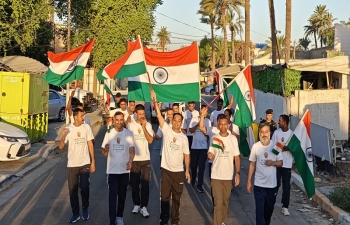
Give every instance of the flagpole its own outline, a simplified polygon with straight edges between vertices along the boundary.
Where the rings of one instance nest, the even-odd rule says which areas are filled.
[[[67,12],[68,10],[67,23],[67,50],[69,53],[70,49],[70,41],[71,31],[70,33],[71,25],[71,0],[68,0],[68,6]],[[66,105],[67,105],[69,100],[70,94],[70,84],[69,81],[66,85]],[[69,123],[69,113],[67,117],[66,115],[66,119],[65,122],[68,127]]]
[[[138,38],[142,54],[145,64],[147,75],[149,81],[150,89],[150,90],[154,90],[153,89],[151,81],[147,67],[147,65],[144,53],[143,48],[141,41],[140,35],[138,35]],[[155,99],[153,98],[154,109],[156,109],[156,104],[157,104]]]

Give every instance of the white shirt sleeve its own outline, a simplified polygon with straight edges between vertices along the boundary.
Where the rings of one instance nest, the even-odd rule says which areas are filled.
[[[239,127],[237,125],[232,123],[232,131],[238,135],[240,135]]]
[[[130,132],[127,132],[126,139],[127,144],[128,142],[129,148],[131,147],[134,147],[135,146],[134,141],[133,133],[132,132],[128,130]]]
[[[105,148],[106,144],[108,144],[109,140],[108,141],[109,137],[108,139],[109,135],[109,132],[108,134],[107,131],[104,137],[103,141],[101,145],[102,148]]]
[[[94,139],[94,135],[93,135],[91,127],[88,125],[86,126],[88,130],[87,133],[87,141],[93,140]]]
[[[257,158],[256,156],[255,143],[252,147],[251,152],[249,157],[249,161],[256,162]]]
[[[154,132],[152,128],[152,125],[148,122],[147,121],[146,128],[147,132],[153,137],[154,136]]]
[[[183,146],[183,153],[189,155],[190,154],[189,149],[189,143],[187,138],[184,139],[185,143]]]

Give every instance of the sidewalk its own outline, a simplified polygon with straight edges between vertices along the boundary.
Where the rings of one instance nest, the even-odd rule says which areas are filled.
[[[29,156],[23,158],[17,161],[5,162],[0,162],[4,164],[7,163],[8,165],[7,167],[2,165],[0,177],[0,191],[6,189],[24,176],[44,163],[48,158],[48,156],[58,148],[58,143],[61,137],[61,134],[66,124],[62,123],[49,122],[49,130],[47,134],[42,141],[33,143],[31,148],[31,152]],[[89,118],[91,122],[93,130],[99,130],[102,124],[102,110],[97,110],[93,112],[85,115]]]

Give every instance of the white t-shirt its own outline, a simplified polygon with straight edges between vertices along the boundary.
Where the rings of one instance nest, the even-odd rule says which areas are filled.
[[[110,110],[109,116],[112,117],[113,117],[116,112],[122,112],[124,115],[124,121],[126,121],[129,115],[127,108],[124,112],[121,108],[115,108],[117,109]]]
[[[162,136],[163,138],[163,134],[162,131],[160,127],[158,127],[158,129],[156,133],[156,134],[160,139],[161,137],[161,147],[163,142]],[[160,156],[162,156],[162,147],[160,151]],[[172,128],[172,124],[167,124],[171,127],[169,128]]]
[[[183,118],[182,128],[185,129],[186,129],[186,135],[189,136],[193,136],[193,134],[189,133],[189,126],[192,119],[193,118],[199,117],[199,112],[197,110],[193,110],[192,112],[188,110],[186,110],[183,115],[184,119]]]
[[[287,132],[283,132],[281,128],[278,128],[274,133],[271,139],[274,143],[278,142],[284,145],[285,145],[291,136],[292,136],[293,132],[290,128]],[[292,168],[293,161],[293,157],[290,151],[284,151],[282,152],[283,158],[283,168]]]
[[[209,137],[209,147],[211,146],[212,142],[212,138],[216,135],[220,133],[219,129],[216,127],[212,126],[212,127],[207,128],[207,134]],[[214,161],[212,160],[208,160],[209,163],[211,163]],[[228,132],[230,133],[229,129]]]
[[[213,126],[216,127],[217,125],[217,116],[220,114],[224,114],[225,109],[223,109],[219,111],[216,110],[211,113],[210,117],[210,121],[211,121]]]
[[[133,161],[143,161],[150,160],[149,144],[146,138],[142,128],[141,124],[140,124],[136,122],[132,122],[127,125],[127,127],[133,134],[135,146],[135,156]],[[149,135],[153,136],[153,132],[151,124],[147,121],[146,128],[146,129],[149,134]]]
[[[210,146],[208,153],[209,152],[214,154],[211,176],[212,179],[225,180],[232,180],[233,178],[234,171],[234,167],[233,163],[234,157],[240,155],[237,138],[233,135],[229,133],[227,137],[223,137],[218,134],[214,136],[212,142],[216,142],[216,138],[222,141],[224,148],[223,150]]]
[[[235,134],[240,135],[240,133],[239,128],[236,124],[232,123],[229,125],[229,129],[230,131],[230,126],[232,126],[232,130]]]
[[[208,147],[207,136],[197,127],[196,131],[193,134],[193,139],[191,149],[207,149]],[[189,126],[192,128],[198,124],[200,118],[198,117],[194,117],[196,118],[192,118],[192,119]],[[210,119],[204,118],[204,125],[208,131],[209,126],[210,128],[211,126],[211,124],[209,120]]]
[[[268,146],[263,146],[260,141],[252,145],[249,161],[256,162],[256,169],[255,174],[254,185],[261,187],[270,188],[274,188],[277,186],[276,173],[276,167],[272,166],[266,166],[265,163],[267,159],[274,161],[284,160],[282,154],[275,155],[275,154],[271,152],[274,147],[275,144],[272,140]]]
[[[110,133],[106,133],[103,141],[101,147],[104,148],[109,143],[109,153],[107,157],[107,165],[106,174],[117,174],[130,173],[130,170],[126,170],[126,165],[130,158],[129,149],[130,147],[134,147],[133,135],[131,131],[127,129],[123,129],[123,131],[119,132],[115,129],[111,129]]]
[[[72,124],[71,124],[67,127],[68,129],[68,133],[66,137],[65,138],[65,143],[69,142],[68,143],[68,158],[67,167],[78,167],[86,165],[91,163],[90,160],[90,156],[87,142],[94,139],[94,137],[91,128],[88,124],[83,124],[78,127],[77,127]]]
[[[89,118],[85,115],[84,116],[84,123],[89,125],[91,128],[91,122]],[[73,124],[75,120],[74,119],[73,113],[70,117],[71,124]]]
[[[176,134],[168,124],[164,123],[162,130],[163,136],[162,152],[161,167],[172,172],[179,172],[184,171],[184,167],[183,163],[184,159],[184,154],[190,154],[189,149],[189,144],[186,135],[181,132]]]

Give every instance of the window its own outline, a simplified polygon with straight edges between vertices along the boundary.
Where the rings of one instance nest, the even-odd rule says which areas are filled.
[[[49,94],[49,100],[59,99],[59,97],[57,93],[53,92],[50,91]]]

